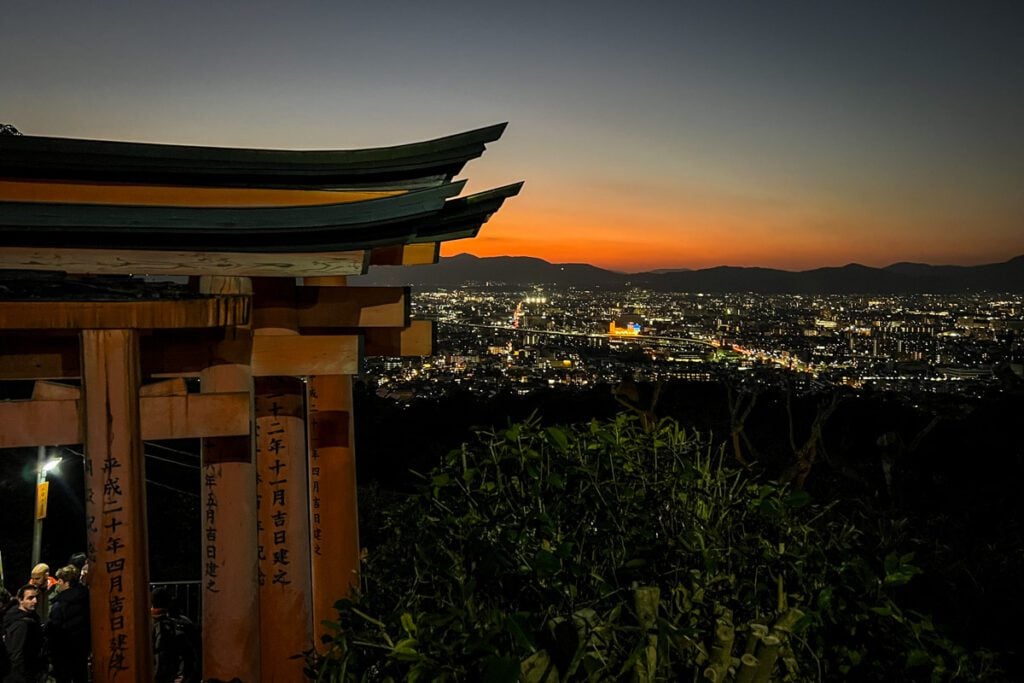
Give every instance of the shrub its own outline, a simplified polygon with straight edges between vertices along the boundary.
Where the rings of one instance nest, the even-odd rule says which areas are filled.
[[[991,660],[966,652],[937,633],[926,616],[899,609],[898,592],[917,573],[912,554],[896,549],[877,557],[868,535],[829,506],[816,505],[805,492],[783,488],[727,465],[718,449],[669,420],[643,430],[636,419],[625,415],[608,422],[594,422],[570,428],[542,427],[536,419],[479,434],[477,442],[452,452],[423,480],[418,493],[390,506],[382,515],[381,544],[365,559],[362,594],[338,603],[339,620],[321,655],[309,655],[309,674],[321,681],[496,681],[635,680],[729,679],[756,661],[773,680],[971,678],[984,673]]]

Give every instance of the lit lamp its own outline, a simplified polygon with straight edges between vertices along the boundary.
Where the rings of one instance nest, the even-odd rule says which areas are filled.
[[[35,516],[32,552],[32,566],[39,564],[41,552],[41,545],[43,522],[46,516],[48,496],[48,484],[46,480],[48,472],[55,471],[63,458],[57,457],[47,459],[46,448],[41,446],[38,450]]]

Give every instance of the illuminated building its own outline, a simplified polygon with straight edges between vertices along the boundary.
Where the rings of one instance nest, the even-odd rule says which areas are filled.
[[[609,323],[609,335],[614,337],[621,336],[636,336],[640,335],[642,328],[641,322],[639,318],[634,316],[627,316],[614,320]]]

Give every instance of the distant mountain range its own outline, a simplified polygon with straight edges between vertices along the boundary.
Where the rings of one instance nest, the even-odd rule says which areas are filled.
[[[523,286],[537,284],[584,288],[618,288],[636,286],[662,291],[721,293],[733,292],[812,294],[816,293],[857,294],[946,293],[987,291],[1000,292],[1024,292],[1024,255],[1004,262],[974,266],[936,266],[913,263],[897,263],[880,269],[856,264],[803,271],[788,271],[768,268],[723,266],[697,270],[662,270],[630,274],[619,273],[584,264],[554,264],[532,257],[498,257],[482,258],[466,254],[449,257],[434,265],[409,267],[374,267],[367,275],[352,279],[353,284],[376,285],[457,286],[480,284]]]

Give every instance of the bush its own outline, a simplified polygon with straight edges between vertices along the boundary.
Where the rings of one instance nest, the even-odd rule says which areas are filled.
[[[382,512],[381,544],[370,553],[363,568],[363,594],[338,603],[339,620],[321,655],[309,654],[309,674],[321,681],[497,681],[634,680],[731,680],[741,666],[759,667],[774,680],[939,680],[956,676],[966,680],[990,674],[991,658],[967,652],[936,632],[928,617],[899,608],[899,591],[919,572],[906,548],[880,549],[875,539],[892,536],[865,532],[830,506],[816,505],[804,491],[786,489],[726,465],[720,450],[668,419],[645,431],[633,417],[621,416],[609,422],[593,422],[572,428],[543,427],[535,420],[480,434],[476,444],[452,452],[423,481],[418,492]]]

